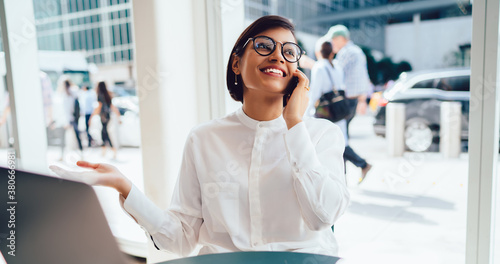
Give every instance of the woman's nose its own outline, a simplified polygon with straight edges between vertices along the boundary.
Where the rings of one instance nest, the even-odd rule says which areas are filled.
[[[269,55],[269,59],[272,61],[278,61],[282,63],[286,62],[283,56],[281,51],[282,47],[281,43],[277,43],[276,46],[275,50]]]

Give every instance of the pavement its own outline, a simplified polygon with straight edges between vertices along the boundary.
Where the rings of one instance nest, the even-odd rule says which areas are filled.
[[[348,263],[419,263],[436,264],[465,263],[466,220],[467,206],[468,154],[463,152],[459,158],[445,158],[438,152],[427,152],[423,153],[405,152],[403,157],[389,157],[386,145],[386,140],[375,135],[371,126],[373,119],[371,115],[358,116],[352,122],[350,126],[351,133],[350,146],[373,166],[363,182],[358,184],[361,170],[351,164],[347,164],[347,182],[351,196],[351,203],[347,211],[335,225],[335,233],[340,246],[339,255]]]
[[[438,152],[413,153],[407,151],[403,157],[389,157],[385,139],[374,134],[372,127],[373,117],[369,114],[356,116],[350,127],[350,146],[373,166],[362,183],[357,184],[362,171],[348,162],[346,179],[351,196],[351,203],[347,211],[335,225],[335,233],[340,247],[339,256],[343,258],[345,263],[403,263],[407,264],[418,263],[436,264],[465,263],[468,162],[468,153],[462,153],[459,158],[445,158]],[[146,256],[146,238],[143,231],[123,211],[118,204],[118,196],[115,191],[102,187],[95,187],[112,230],[123,250],[133,255]],[[123,148],[119,150],[117,159],[112,159],[110,151],[103,157],[99,147],[84,150],[85,159],[92,162],[109,162],[125,172],[139,189],[143,190],[142,175],[142,160],[139,148]],[[63,161],[58,161],[60,153],[57,148],[51,147],[47,153],[47,162],[71,168],[79,155],[75,152],[68,152]],[[496,252],[500,252],[500,233],[496,237],[497,245]],[[500,197],[496,204],[500,204]]]

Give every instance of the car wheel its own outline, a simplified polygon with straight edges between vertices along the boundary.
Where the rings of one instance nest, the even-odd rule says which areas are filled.
[[[419,118],[414,118],[406,121],[405,138],[405,144],[408,149],[415,152],[420,152],[427,151],[431,146],[433,142],[433,133],[426,120]]]

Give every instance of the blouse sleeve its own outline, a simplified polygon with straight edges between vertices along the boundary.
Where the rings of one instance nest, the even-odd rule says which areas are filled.
[[[289,130],[285,135],[285,143],[287,150],[287,155],[292,167],[295,191],[301,208],[302,215],[311,230],[320,230],[332,226],[335,222],[345,211],[349,203],[350,198],[346,184],[344,173],[343,154],[345,146],[342,134],[338,126],[329,123],[324,130],[314,140],[315,144],[311,138],[304,122],[300,122]]]
[[[148,234],[150,234],[156,247],[182,256],[187,256],[192,252],[198,243],[199,231],[202,223],[201,206],[201,194],[193,159],[192,139],[189,139],[185,146],[181,169],[169,210],[163,210],[158,207],[133,185],[133,187],[126,200],[121,199],[124,208]]]

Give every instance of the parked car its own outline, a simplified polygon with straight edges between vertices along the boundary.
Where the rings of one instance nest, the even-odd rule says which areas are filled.
[[[136,91],[135,87],[130,87],[120,86],[116,85],[118,86],[112,86],[110,89],[111,94],[112,92],[113,97],[121,97],[136,96]]]
[[[404,103],[406,108],[405,136],[404,134],[406,149],[417,152],[426,151],[439,144],[440,116],[440,106],[441,102],[457,102],[461,103],[461,138],[465,146],[468,139],[469,113],[470,83],[470,69],[462,68],[460,69],[448,69],[414,72],[405,72],[401,74],[399,78],[392,87],[387,89],[383,94],[383,98],[379,101],[379,105],[376,113],[374,125],[374,130],[377,135],[385,137],[386,127],[386,108],[387,104],[396,103]]]

